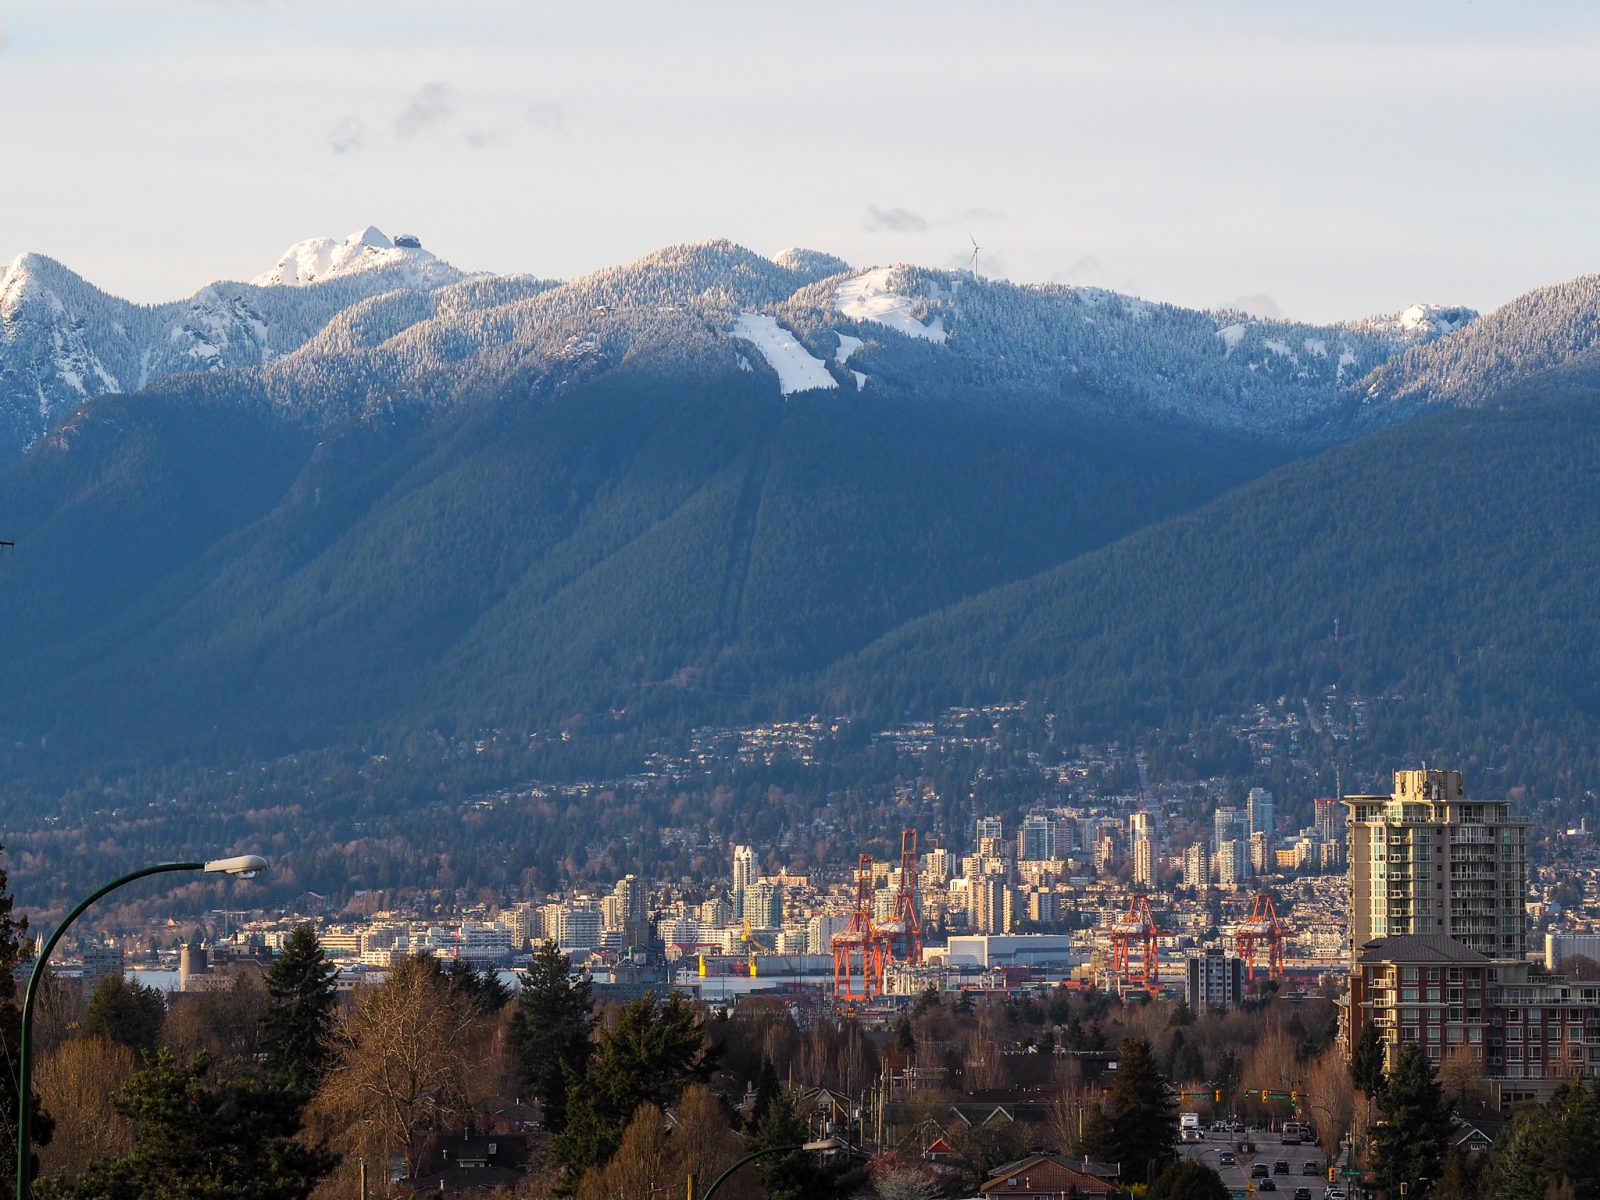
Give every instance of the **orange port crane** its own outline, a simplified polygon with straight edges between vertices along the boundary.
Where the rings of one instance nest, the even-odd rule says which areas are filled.
[[[1139,986],[1152,994],[1159,990],[1159,932],[1145,894],[1136,892],[1131,895],[1127,913],[1111,927],[1110,935],[1113,953],[1112,970],[1118,981],[1125,987]],[[1141,961],[1135,966],[1136,950]]]
[[[902,839],[899,884],[890,916],[876,925],[876,931],[885,939],[889,961],[913,965],[922,963],[922,942],[917,897],[918,866],[917,833],[915,829],[904,829]]]
[[[836,998],[847,1001],[872,1000],[882,993],[887,941],[874,927],[872,918],[873,900],[873,859],[864,853],[860,857],[856,878],[855,905],[846,929],[834,935],[831,943],[834,962],[834,982]]]
[[[1287,932],[1280,921],[1271,894],[1265,890],[1257,892],[1250,915],[1236,927],[1235,942],[1238,955],[1246,964],[1249,982],[1255,982],[1258,948],[1264,942],[1266,949],[1266,973],[1271,980],[1282,980],[1284,973],[1284,944]]]

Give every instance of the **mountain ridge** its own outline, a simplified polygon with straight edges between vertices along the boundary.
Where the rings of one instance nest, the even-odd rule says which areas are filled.
[[[554,363],[601,334],[623,310],[686,308],[727,335],[743,311],[777,317],[819,365],[835,357],[837,335],[895,345],[884,333],[921,337],[922,317],[944,337],[962,375],[1046,395],[1059,390],[1101,392],[1115,406],[1211,425],[1317,441],[1338,440],[1348,385],[1417,343],[1451,335],[1470,312],[1424,305],[1388,317],[1315,325],[1177,308],[1090,288],[1013,284],[906,265],[858,269],[822,252],[793,248],[768,258],[724,240],[666,246],[629,264],[558,282],[521,275],[467,274],[438,259],[411,235],[396,241],[371,225],[339,241],[324,237],[297,242],[251,282],[214,281],[184,300],[140,306],[109,295],[53,259],[25,253],[11,263],[0,286],[0,460],[18,453],[92,394],[131,393],[176,373],[267,368],[291,358],[321,357],[320,371],[349,377],[335,357],[352,349],[368,353],[357,370],[380,387],[403,387],[432,366],[472,359],[514,361],[534,354]],[[384,364],[372,352],[414,328],[413,359]],[[838,385],[867,389],[876,372],[858,367],[833,372]],[[608,339],[616,353],[626,353],[627,337]],[[875,381],[880,386],[899,373],[894,366]],[[745,350],[751,370],[766,364]],[[304,395],[285,406],[306,409]],[[949,373],[926,358],[923,368]]]

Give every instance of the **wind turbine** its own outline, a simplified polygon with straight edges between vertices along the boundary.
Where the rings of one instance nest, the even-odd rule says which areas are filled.
[[[973,235],[969,231],[969,239],[972,243],[973,249],[969,265],[969,272],[975,280],[977,277],[977,267],[978,253],[980,248]]]

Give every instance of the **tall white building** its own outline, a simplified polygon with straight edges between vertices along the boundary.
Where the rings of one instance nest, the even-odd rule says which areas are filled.
[[[1262,788],[1252,788],[1248,794],[1246,808],[1248,835],[1264,834],[1269,840],[1273,838],[1275,831],[1275,800],[1272,792]]]
[[[1220,855],[1222,845],[1226,842],[1237,840],[1242,842],[1247,841],[1249,834],[1247,813],[1235,807],[1219,807],[1213,814],[1213,844],[1216,851]]]
[[[731,889],[733,909],[736,917],[743,917],[743,901],[744,893],[756,880],[758,866],[753,848],[747,845],[734,844],[732,852],[731,877]]]
[[[1025,817],[1017,836],[1017,859],[1030,861],[1051,860],[1059,858],[1057,843],[1057,823],[1053,817],[1041,814],[1033,814]]]
[[[1140,810],[1129,815],[1129,831],[1130,843],[1142,837],[1149,838],[1158,848],[1161,840],[1159,815],[1150,811]]]
[[[602,944],[603,918],[600,907],[592,902],[577,901],[560,907],[556,931],[556,939],[561,949],[596,949]]]
[[[1494,960],[1519,960],[1525,952],[1526,822],[1512,820],[1508,801],[1466,800],[1460,770],[1396,770],[1392,795],[1347,796],[1352,955],[1359,958],[1363,944],[1374,939],[1405,935],[1444,936]]]
[[[1183,855],[1183,886],[1187,888],[1201,889],[1209,886],[1210,880],[1209,860],[1210,856],[1205,845],[1202,843],[1188,846]]]
[[[1233,839],[1219,843],[1216,856],[1216,880],[1219,885],[1225,887],[1241,887],[1251,876],[1251,868],[1247,842],[1237,839]]]
[[[922,874],[928,880],[942,884],[950,880],[955,863],[955,859],[949,850],[944,848],[935,848],[922,856]]]
[[[1153,839],[1145,834],[1134,837],[1132,845],[1133,872],[1132,876],[1134,885],[1138,887],[1153,887],[1155,880],[1155,859]]]

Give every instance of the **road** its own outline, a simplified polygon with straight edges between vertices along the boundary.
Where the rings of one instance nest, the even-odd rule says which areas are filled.
[[[1205,1142],[1180,1143],[1179,1150],[1185,1156],[1202,1162],[1216,1170],[1230,1191],[1237,1195],[1276,1197],[1280,1200],[1293,1200],[1296,1186],[1306,1186],[1314,1200],[1324,1200],[1328,1187],[1323,1154],[1317,1145],[1282,1145],[1277,1134],[1259,1130],[1252,1130],[1242,1134],[1224,1134],[1208,1131]],[[1279,1159],[1289,1162],[1290,1174],[1272,1176],[1277,1192],[1258,1193],[1255,1186],[1261,1181],[1248,1178],[1252,1163],[1265,1162],[1269,1168]],[[1314,1177],[1302,1174],[1303,1163],[1308,1160],[1316,1161],[1320,1173]],[[1233,1149],[1237,1160],[1234,1166],[1224,1166],[1219,1163],[1222,1152]],[[1238,1154],[1236,1147],[1241,1142],[1251,1143],[1256,1148],[1252,1154]]]

